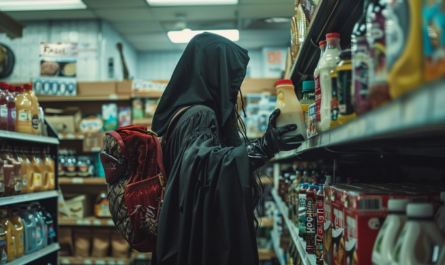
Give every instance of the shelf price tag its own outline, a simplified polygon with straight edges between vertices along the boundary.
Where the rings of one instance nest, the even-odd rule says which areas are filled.
[[[60,263],[63,264],[70,264],[70,263],[69,259],[66,259],[64,258],[60,260]]]
[[[93,225],[101,226],[101,222],[98,220],[94,220],[93,223]]]
[[[94,263],[89,259],[84,259],[84,264],[87,265],[91,265]]]
[[[76,177],[72,179],[72,183],[75,184],[82,184],[83,182],[83,178],[80,178]]]
[[[95,265],[106,265],[106,261],[105,260],[97,259],[95,261]]]
[[[116,265],[115,261],[113,260],[109,260],[108,263],[108,265]]]

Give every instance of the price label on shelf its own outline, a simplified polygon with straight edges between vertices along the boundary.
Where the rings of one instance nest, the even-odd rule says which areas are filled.
[[[93,225],[97,226],[101,226],[101,222],[98,220],[94,220],[93,223]]]
[[[117,265],[125,265],[125,262],[122,260],[118,260],[117,263]]]
[[[106,265],[106,261],[105,260],[97,259],[95,261],[95,265]]]
[[[72,178],[72,183],[75,184],[82,184],[83,182],[83,178],[82,178],[74,177],[76,178]]]
[[[84,259],[83,261],[84,263],[82,264],[88,265],[92,265],[93,264],[92,260],[88,259]]]
[[[60,260],[61,265],[62,264],[70,264],[70,263],[69,259],[64,259],[66,258]]]

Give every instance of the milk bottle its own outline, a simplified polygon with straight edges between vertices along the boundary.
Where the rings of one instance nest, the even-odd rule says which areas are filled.
[[[372,260],[373,264],[378,265],[391,265],[393,258],[393,250],[400,234],[406,222],[406,207],[408,203],[408,199],[389,199],[388,203],[388,207],[389,213],[387,217],[380,230],[374,245],[374,248],[372,256]]]
[[[284,79],[276,82],[276,88],[277,96],[276,109],[279,108],[281,112],[280,116],[277,119],[276,126],[279,127],[284,126],[290,124],[297,124],[297,130],[293,131],[284,134],[289,136],[301,134],[307,140],[307,134],[305,126],[305,121],[303,111],[301,106],[296,96],[292,82],[290,79]]]

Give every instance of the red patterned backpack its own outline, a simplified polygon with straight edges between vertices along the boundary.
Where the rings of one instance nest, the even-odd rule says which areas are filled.
[[[132,248],[140,252],[156,252],[156,239],[158,218],[165,190],[166,180],[165,170],[163,166],[161,146],[156,134],[144,126],[126,126],[107,132],[104,141],[104,151],[99,155],[105,172],[106,181],[109,186],[107,196],[113,221],[120,234],[125,238]]]

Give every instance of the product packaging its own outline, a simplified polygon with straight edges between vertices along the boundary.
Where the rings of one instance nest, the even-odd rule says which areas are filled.
[[[131,125],[131,107],[119,107],[119,112],[118,116],[119,120],[119,127],[123,127],[126,126]]]
[[[132,117],[134,119],[143,119],[145,115],[144,110],[144,103],[142,99],[141,98],[137,98],[133,100],[133,105],[132,112],[133,110]]]
[[[100,229],[96,228],[93,230],[92,249],[91,257],[98,258],[105,258],[107,255],[110,245],[111,238],[110,231],[109,229]]]
[[[144,113],[144,117],[147,118],[153,118],[155,112],[159,101],[159,99],[145,99],[145,104],[144,109],[145,109]]]
[[[77,228],[73,230],[74,238],[74,257],[79,258],[86,258],[90,257],[90,251],[92,235],[92,230],[87,228]]]
[[[117,104],[113,103],[109,104],[103,104],[102,107],[102,115],[104,126],[104,131],[110,131],[115,129],[118,128],[118,119],[117,114],[118,116],[117,108]]]
[[[112,257],[117,258],[128,258],[130,250],[130,247],[127,241],[122,237],[118,231],[114,229],[111,234],[112,255]]]

